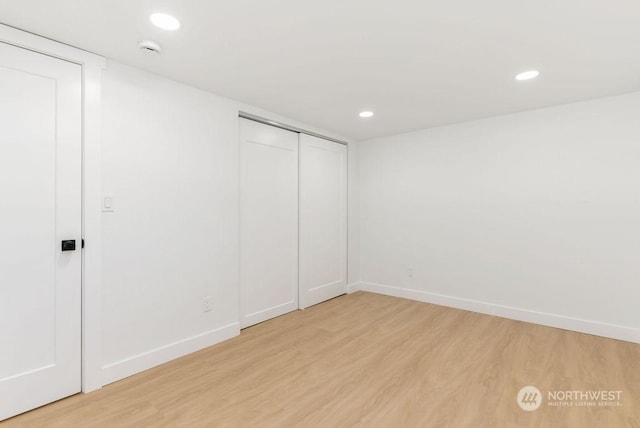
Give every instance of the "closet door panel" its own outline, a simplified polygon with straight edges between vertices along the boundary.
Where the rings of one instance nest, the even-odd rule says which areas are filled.
[[[240,259],[240,304],[241,326],[246,327],[297,309],[298,305],[298,134],[245,119],[240,119],[241,154]]]
[[[347,206],[347,146],[308,135],[300,134],[300,253],[299,257],[300,281],[300,307],[304,308],[338,296],[346,292]]]

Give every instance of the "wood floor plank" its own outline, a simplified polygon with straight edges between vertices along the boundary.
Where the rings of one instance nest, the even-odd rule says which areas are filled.
[[[640,427],[640,345],[370,293],[358,292],[248,328],[238,337],[107,386],[91,394],[73,396],[1,423],[5,427],[416,427]],[[521,409],[515,400],[519,389],[527,385],[535,385],[545,395],[548,390],[622,390],[622,407],[542,407],[530,413]]]

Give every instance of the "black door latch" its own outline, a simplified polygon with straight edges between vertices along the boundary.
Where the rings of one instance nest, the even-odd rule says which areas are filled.
[[[62,242],[62,246],[61,250],[64,251],[75,251],[76,249],[76,241],[74,240],[63,240]]]

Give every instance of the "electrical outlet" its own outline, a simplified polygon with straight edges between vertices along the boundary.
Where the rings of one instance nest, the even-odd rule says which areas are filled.
[[[412,267],[408,267],[407,270],[407,275],[409,278],[413,278],[414,276],[414,269]]]
[[[203,312],[208,312],[212,310],[213,304],[213,298],[210,296],[205,296],[207,297],[203,297]]]

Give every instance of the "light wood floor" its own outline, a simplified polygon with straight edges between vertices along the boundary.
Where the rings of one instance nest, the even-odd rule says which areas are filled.
[[[358,292],[245,329],[239,337],[124,380],[87,395],[77,395],[6,421],[6,426],[67,427],[145,427],[149,426],[216,427],[393,427],[589,427],[640,427],[640,345],[596,337],[396,298]],[[536,385],[545,395],[547,390],[622,390],[622,406],[614,408],[541,407],[532,413],[521,410],[515,401],[518,390],[525,385]]]

